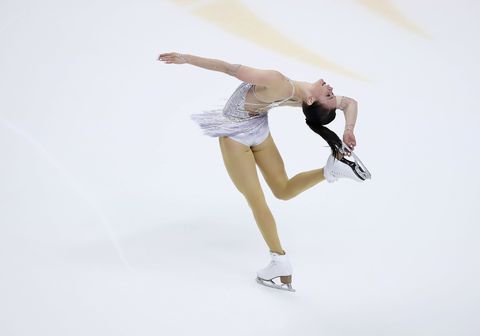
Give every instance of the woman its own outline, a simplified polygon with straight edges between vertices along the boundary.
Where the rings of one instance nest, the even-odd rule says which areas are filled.
[[[329,182],[335,182],[340,176],[360,181],[365,179],[357,174],[353,162],[343,158],[343,154],[349,156],[357,143],[353,132],[357,115],[357,103],[354,99],[342,96],[335,96],[332,88],[321,79],[313,83],[291,80],[278,71],[272,70],[262,70],[238,64],[231,64],[220,60],[204,58],[192,55],[170,52],[161,54],[157,59],[168,64],[189,64],[210,70],[222,72],[243,81],[229,99],[222,110],[215,110],[191,116],[208,135],[218,137],[224,163],[229,175],[237,189],[244,195],[252,211],[257,224],[270,250],[271,261],[269,265],[257,272],[257,282],[267,286],[294,291],[291,286],[292,268],[278,237],[275,220],[266,202],[257,174],[256,165],[258,165],[265,180],[277,198],[287,200],[314,186],[325,179]],[[289,106],[302,107],[308,126],[326,140],[332,151],[325,167],[298,174],[291,178],[287,177],[283,161],[270,133],[268,125],[268,110],[278,106]],[[337,107],[344,112],[346,122],[343,138],[344,143],[350,147],[350,151],[345,151],[341,141],[336,134],[324,126],[334,119]],[[281,285],[272,280],[280,277]]]

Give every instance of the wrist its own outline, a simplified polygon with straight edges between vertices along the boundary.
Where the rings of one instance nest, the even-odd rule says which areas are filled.
[[[186,54],[179,54],[181,58],[186,62],[184,63],[189,63],[190,65],[190,55]]]
[[[347,132],[352,132],[352,134],[354,130],[354,126],[350,125],[346,125],[348,126],[345,126],[344,133]]]

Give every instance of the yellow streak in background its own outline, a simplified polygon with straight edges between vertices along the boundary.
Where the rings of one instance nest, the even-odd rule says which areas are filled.
[[[378,14],[383,17],[387,20],[401,27],[402,28],[424,37],[424,38],[431,39],[431,37],[418,26],[401,13],[399,9],[389,0],[355,0],[359,3],[365,6],[370,10]]]
[[[269,24],[258,17],[250,10],[245,6],[236,0],[223,1],[217,0],[210,1],[192,0],[172,0],[175,4],[191,6],[190,10],[193,15],[203,18],[229,32],[248,40],[261,46],[298,60],[328,69],[354,79],[369,82],[368,79],[348,69],[326,59],[302,46],[281,33]]]

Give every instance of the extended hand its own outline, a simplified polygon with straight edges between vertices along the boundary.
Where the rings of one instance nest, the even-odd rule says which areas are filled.
[[[163,53],[159,55],[158,60],[163,61],[167,64],[183,64],[187,62],[187,61],[184,54],[174,52],[170,52],[168,53]]]

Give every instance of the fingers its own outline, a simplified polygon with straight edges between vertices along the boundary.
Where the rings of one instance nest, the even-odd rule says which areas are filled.
[[[170,53],[163,53],[158,56],[158,60],[170,62],[171,63],[174,59],[176,57],[176,53],[172,52],[168,52]]]
[[[168,57],[162,57],[157,60],[162,61],[167,64],[175,63],[174,60],[175,62],[174,58]]]
[[[348,148],[346,155],[347,156],[351,156],[351,154],[353,151],[356,144],[356,143],[349,141],[350,142],[345,142],[345,143],[348,147]]]
[[[158,60],[167,60],[172,59],[172,56],[168,55],[160,55],[158,58]]]
[[[161,61],[165,62],[167,64],[182,64],[187,62],[185,58],[182,54],[173,52],[171,53],[163,53],[159,55],[158,60]]]
[[[352,154],[353,149],[352,145],[347,144],[348,147],[347,156],[351,156]]]

